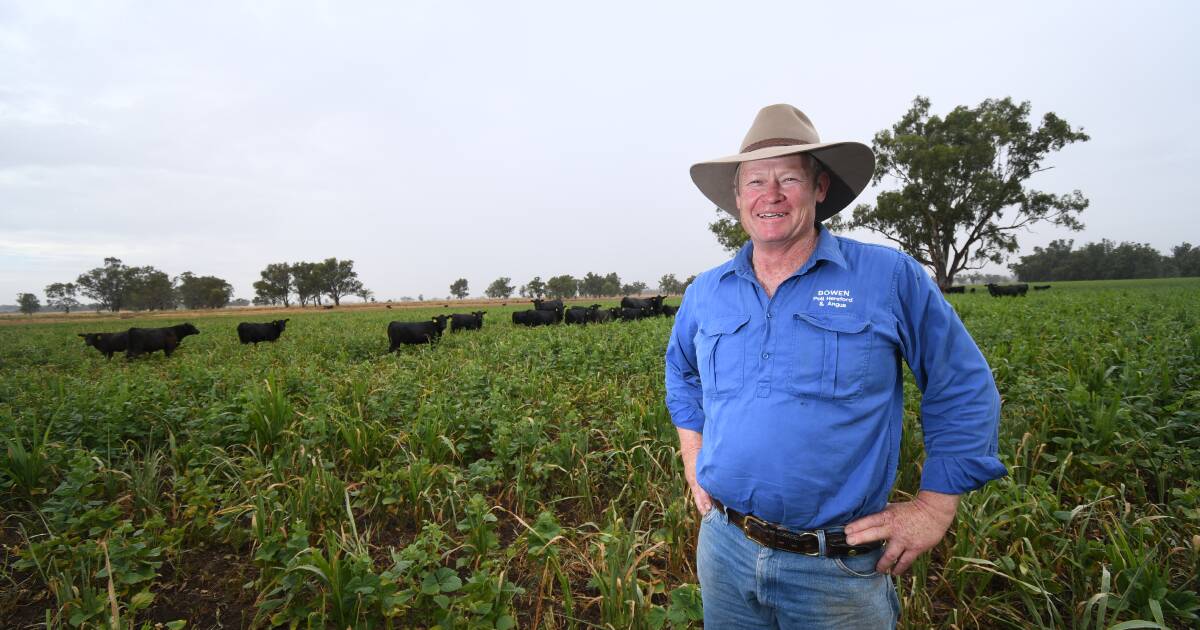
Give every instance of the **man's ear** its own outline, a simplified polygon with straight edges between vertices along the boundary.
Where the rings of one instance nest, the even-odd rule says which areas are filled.
[[[831,186],[831,180],[827,171],[823,171],[818,175],[817,185],[817,189],[814,196],[817,202],[819,203],[824,201]]]

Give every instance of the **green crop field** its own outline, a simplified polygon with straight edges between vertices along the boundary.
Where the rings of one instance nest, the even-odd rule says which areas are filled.
[[[517,328],[507,315],[514,308],[490,308],[483,330],[446,335],[437,347],[408,347],[387,355],[386,322],[446,312],[438,309],[295,312],[280,342],[241,347],[230,315],[189,317],[202,333],[186,339],[174,356],[106,360],[75,333],[181,323],[160,318],[0,325],[0,626],[9,627],[615,628],[700,627],[692,551],[699,524],[685,491],[673,427],[663,405],[662,358],[671,323],[667,318],[577,327]],[[1200,565],[1200,279],[1065,284],[1021,298],[991,298],[983,291],[950,297],[989,360],[1004,401],[1000,450],[1011,475],[965,497],[949,537],[899,581],[904,627],[1189,628],[1198,625]],[[922,452],[917,393],[910,380],[897,497],[916,491]]]

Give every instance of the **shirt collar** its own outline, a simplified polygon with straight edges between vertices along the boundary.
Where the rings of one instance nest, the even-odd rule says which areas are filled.
[[[816,248],[809,258],[793,275],[800,275],[808,271],[820,260],[825,260],[848,270],[848,264],[841,250],[839,239],[822,225],[817,224],[818,240]],[[743,278],[750,279],[754,278],[751,256],[753,248],[752,242],[747,241],[736,254],[729,269],[722,276],[733,273]]]

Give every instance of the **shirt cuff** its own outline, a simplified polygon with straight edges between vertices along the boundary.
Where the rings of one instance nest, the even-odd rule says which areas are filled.
[[[686,410],[669,409],[673,424],[677,427],[693,431],[698,433],[702,433],[705,422],[705,416],[702,408],[694,408]]]
[[[994,456],[982,457],[930,457],[925,460],[922,473],[921,489],[948,494],[961,494],[981,487],[991,480],[1006,476],[1008,472],[1004,465]]]

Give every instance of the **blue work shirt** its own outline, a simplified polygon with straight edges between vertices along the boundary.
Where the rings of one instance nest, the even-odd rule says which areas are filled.
[[[903,357],[922,392],[921,414],[926,454],[920,488],[955,495],[971,490],[1007,473],[997,456],[1000,399],[987,363],[958,317],[921,265],[908,255],[889,248],[838,237],[820,227],[815,253],[768,298],[751,267],[752,243],[747,243],[731,261],[699,275],[687,290],[675,321],[666,355],[666,403],[675,426],[704,434],[696,468],[699,485],[728,507],[797,529],[839,526],[884,508],[898,467],[903,415]]]

